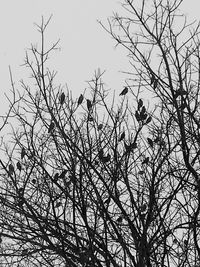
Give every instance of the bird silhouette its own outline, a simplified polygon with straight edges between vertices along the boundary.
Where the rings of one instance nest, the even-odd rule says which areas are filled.
[[[98,153],[100,161],[103,157],[104,155],[103,149],[100,149]]]
[[[32,183],[35,184],[36,183],[36,179],[32,179]]]
[[[146,124],[150,123],[152,119],[152,118],[153,117],[149,116],[146,121]]]
[[[156,79],[154,75],[152,74],[151,78],[150,83],[152,86],[154,84],[155,80]]]
[[[90,114],[88,117],[88,121],[90,121],[90,122],[95,120],[93,118]]]
[[[183,90],[184,89],[179,88],[176,92],[174,96],[176,99],[177,97],[183,95],[181,96],[186,95],[188,94],[187,91]]]
[[[12,174],[14,173],[14,167],[11,163],[9,166],[9,173]]]
[[[124,141],[124,144],[125,148],[128,153],[137,148],[137,143],[136,142],[130,143],[128,146]]]
[[[60,97],[60,103],[62,106],[65,100],[65,95],[63,91]]]
[[[117,220],[116,219],[117,223],[122,223],[123,217],[121,216],[119,216]]]
[[[138,110],[143,106],[143,102],[142,99],[139,99],[138,104]]]
[[[149,162],[149,157],[147,157],[143,160],[142,164],[148,164]]]
[[[55,181],[53,182],[57,182],[59,177],[59,173],[56,173],[54,176],[53,180]]]
[[[101,161],[104,163],[105,163],[109,162],[111,158],[110,154],[107,154],[107,156],[102,157]]]
[[[16,165],[18,170],[21,172],[22,168],[21,165],[22,164],[18,161]]]
[[[90,111],[92,107],[92,103],[91,102],[88,98],[87,100],[87,107],[89,111]]]
[[[25,148],[23,147],[21,151],[21,159],[23,159],[26,154]]]
[[[119,142],[123,140],[125,137],[125,132],[123,132],[120,137],[119,140]]]
[[[54,122],[51,122],[50,126],[49,124],[48,133],[49,133],[53,130],[55,125]]]
[[[141,117],[138,111],[139,110],[136,110],[135,115],[136,119],[138,122],[141,121]]]
[[[65,176],[67,172],[67,170],[63,170],[59,176],[59,178],[62,178],[62,180]]]
[[[99,124],[97,128],[98,130],[102,130],[103,126],[103,124]]]
[[[146,204],[142,204],[140,207],[140,211],[143,212],[145,212],[147,208],[147,205]]]
[[[78,99],[78,106],[82,104],[84,98],[82,94],[81,93]]]
[[[158,79],[155,79],[153,83],[153,89],[156,89],[158,85]]]
[[[128,87],[125,87],[119,95],[119,96],[123,96],[127,94],[128,92]]]
[[[153,140],[151,138],[147,138],[147,141],[149,145],[153,148]]]

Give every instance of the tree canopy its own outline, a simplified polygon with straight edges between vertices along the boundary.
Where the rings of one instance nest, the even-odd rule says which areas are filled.
[[[200,195],[199,163],[200,149],[200,130],[199,95],[200,85],[199,24],[188,22],[185,16],[180,12],[182,0],[143,0],[135,4],[133,0],[123,0],[122,5],[126,15],[114,14],[107,24],[100,23],[115,41],[117,46],[121,46],[127,51],[131,69],[120,92],[116,92],[112,89],[108,90],[103,81],[103,72],[97,70],[85,91],[81,89],[78,97],[74,97],[70,89],[55,83],[56,71],[48,69],[48,58],[57,49],[58,41],[50,47],[45,47],[45,31],[50,21],[43,19],[41,24],[37,26],[41,36],[40,47],[32,45],[26,56],[24,64],[31,72],[30,84],[21,80],[21,90],[16,89],[10,72],[13,99],[10,99],[10,106],[1,128],[10,125],[10,135],[3,138],[1,144],[0,173],[0,262],[1,266],[38,266],[129,267],[200,266],[200,233],[199,229]]]

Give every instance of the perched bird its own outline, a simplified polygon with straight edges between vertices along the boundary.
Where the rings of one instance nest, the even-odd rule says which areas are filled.
[[[81,93],[78,99],[78,106],[82,104],[84,98],[82,94]]]
[[[103,126],[103,124],[99,124],[97,128],[98,130],[102,130]]]
[[[9,166],[9,174],[13,174],[14,172],[14,167],[11,163]]]
[[[153,140],[151,138],[147,138],[147,141],[149,145],[153,148]]]
[[[23,147],[21,151],[21,159],[23,159],[26,154],[25,148]]]
[[[62,178],[62,180],[65,176],[67,172],[67,170],[63,170],[59,176],[59,178]]]
[[[125,137],[125,132],[123,132],[120,137],[119,140],[119,142],[123,140]]]
[[[125,87],[119,95],[119,96],[123,96],[127,94],[128,92],[128,87]]]
[[[143,164],[148,164],[149,162],[149,157],[146,157],[142,163]]]
[[[56,208],[61,206],[62,204],[62,202],[57,202],[55,206]]]
[[[152,118],[153,117],[149,116],[146,121],[146,124],[150,123],[152,119]]]
[[[146,120],[147,116],[148,116],[146,110],[145,106],[143,106],[140,113],[140,117],[142,121],[145,120]]]
[[[146,113],[146,109],[145,106],[143,106],[141,112],[141,114],[145,114]]]
[[[102,159],[104,155],[103,149],[100,149],[98,154],[100,159]]]
[[[121,216],[119,217],[118,217],[117,221],[116,219],[117,223],[122,223],[123,217]]]
[[[101,159],[103,163],[105,163],[109,162],[111,158],[110,154],[106,154],[108,155],[101,158],[103,159]]]
[[[141,117],[138,111],[136,109],[135,115],[136,119],[138,122],[141,121]]]
[[[87,100],[87,107],[89,111],[90,111],[92,107],[92,103],[91,102],[88,98]]]
[[[53,178],[54,182],[57,182],[59,177],[59,173],[56,173],[54,176],[54,180]]]
[[[60,97],[60,103],[62,106],[65,100],[65,95],[63,91]]]
[[[143,102],[142,99],[139,99],[138,104],[138,110],[143,106]]]
[[[174,96],[174,98],[178,98],[176,97],[183,95],[181,96],[186,95],[188,94],[187,91],[183,90],[184,89],[179,88],[176,92]]]
[[[158,85],[158,79],[155,79],[154,83],[153,84],[153,89],[156,89]]]
[[[18,170],[21,172],[22,168],[21,165],[22,164],[18,161],[16,165]]]
[[[155,81],[155,76],[153,75],[151,76],[150,85],[153,85]]]
[[[55,125],[54,122],[51,122],[50,126],[49,124],[48,133],[49,133],[53,130]]]
[[[137,144],[138,143],[134,142],[128,145],[124,142],[124,144],[125,148],[128,153],[137,148]]]
[[[93,118],[90,114],[88,117],[88,121],[90,121],[90,122],[95,120]]]
[[[36,179],[32,179],[32,183],[35,184],[36,183]]]
[[[147,205],[146,204],[142,204],[140,208],[141,213],[142,212],[145,212],[147,208]]]

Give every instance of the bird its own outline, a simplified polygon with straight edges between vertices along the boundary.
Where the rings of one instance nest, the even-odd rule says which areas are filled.
[[[153,148],[153,140],[151,138],[147,138],[147,141],[149,145]]]
[[[81,93],[78,99],[78,106],[82,104],[84,98],[82,94]]]
[[[21,159],[23,159],[26,154],[25,148],[23,147],[21,151]]]
[[[89,122],[90,120],[90,122],[95,120],[93,118],[89,113],[88,120]]]
[[[110,154],[107,154],[107,156],[102,157],[101,160],[104,164],[105,163],[109,162],[111,158]]]
[[[91,102],[88,98],[87,100],[87,107],[89,111],[90,111],[92,107],[92,103]]]
[[[138,110],[143,106],[143,102],[142,99],[139,99],[138,104]]]
[[[143,106],[141,111],[140,116],[144,116],[145,112],[146,114],[146,110],[145,106]]]
[[[9,174],[13,174],[14,172],[14,167],[11,163],[9,166]]]
[[[146,124],[150,123],[152,119],[152,118],[153,117],[149,116],[146,121]]]
[[[158,79],[155,79],[154,83],[153,84],[153,89],[156,89],[158,85]]]
[[[125,87],[119,95],[119,96],[123,96],[127,94],[128,92],[128,87]]]
[[[56,173],[54,176],[54,177],[53,181],[56,182],[57,182],[59,177],[59,173]]]
[[[146,211],[147,205],[146,204],[142,204],[140,208],[141,213],[142,212]]]
[[[99,124],[97,128],[98,130],[102,130],[103,126],[103,124]]]
[[[179,88],[175,93],[174,98],[178,98],[176,97],[186,95],[188,94],[187,91],[186,91],[181,88]]]
[[[125,148],[128,153],[137,148],[137,144],[138,143],[134,142],[130,144],[129,145],[124,142],[124,144]]]
[[[142,164],[148,164],[149,162],[149,157],[147,157],[143,160]]]
[[[21,165],[22,164],[18,161],[16,165],[18,170],[21,172],[22,168]]]
[[[99,157],[99,159],[102,159],[104,154],[103,149],[100,149],[98,153]]]
[[[136,119],[138,122],[141,121],[141,117],[138,111],[139,110],[136,110],[135,115]]]
[[[67,172],[67,170],[63,170],[59,176],[59,178],[62,178],[62,180],[65,176]]]
[[[154,75],[152,74],[150,81],[150,85],[153,85],[155,81],[155,79],[156,79]]]
[[[60,103],[62,106],[65,100],[65,95],[63,91],[60,97]]]
[[[54,122],[51,122],[50,126],[49,124],[48,133],[50,133],[52,131],[55,125]]]
[[[125,132],[123,132],[120,137],[119,140],[119,142],[123,140],[125,137]]]
[[[122,223],[123,217],[121,216],[119,216],[117,220],[116,219],[117,223]]]

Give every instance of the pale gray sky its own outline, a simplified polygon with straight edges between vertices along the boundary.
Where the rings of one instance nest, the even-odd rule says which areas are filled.
[[[1,4],[0,17],[0,32],[1,36],[0,51],[0,68],[1,86],[0,93],[2,94],[9,89],[10,85],[9,80],[8,65],[11,65],[16,84],[22,78],[27,78],[21,65],[25,54],[25,49],[29,47],[31,43],[37,43],[39,40],[39,35],[34,26],[34,22],[40,23],[42,14],[46,19],[53,13],[53,17],[48,29],[46,37],[50,42],[54,42],[59,38],[61,39],[60,43],[61,51],[53,55],[54,68],[58,71],[58,78],[61,85],[67,83],[69,88],[73,91],[82,92],[87,85],[85,81],[91,79],[95,70],[99,67],[103,70],[106,70],[105,81],[110,89],[112,88],[119,92],[124,84],[125,75],[119,73],[120,70],[129,69],[128,60],[125,56],[126,53],[119,49],[114,49],[115,43],[111,38],[100,26],[96,21],[99,19],[105,22],[107,17],[111,16],[113,11],[122,11],[119,0],[80,0],[73,1],[63,0],[20,0],[16,1],[10,0],[0,0]],[[183,10],[192,18],[199,19],[199,12],[200,0],[185,0],[182,6]]]

